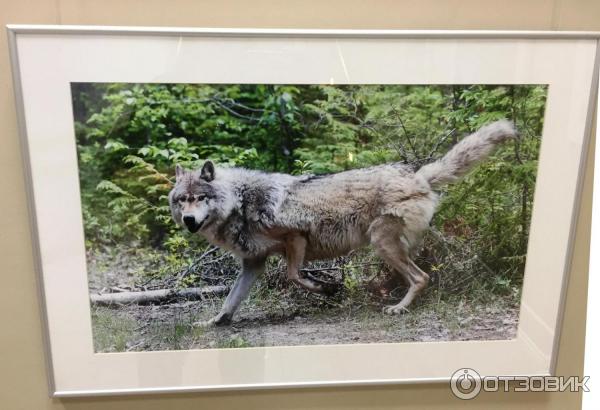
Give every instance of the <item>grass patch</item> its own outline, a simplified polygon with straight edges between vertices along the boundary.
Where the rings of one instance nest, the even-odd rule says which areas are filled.
[[[246,340],[238,335],[235,335],[225,339],[220,339],[217,343],[216,348],[241,348],[252,347],[252,345]]]
[[[119,314],[113,310],[102,307],[96,307],[92,309],[92,327],[93,333],[94,351],[99,352],[122,352],[127,350],[128,345],[135,337],[135,332],[137,325],[136,321],[124,315]]]

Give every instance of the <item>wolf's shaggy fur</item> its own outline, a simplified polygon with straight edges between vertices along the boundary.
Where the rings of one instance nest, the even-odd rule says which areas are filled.
[[[326,259],[342,255],[354,249],[370,244],[391,268],[407,282],[409,290],[399,304],[385,308],[385,312],[391,314],[403,312],[430,279],[411,259],[428,227],[439,199],[434,189],[457,180],[490,154],[499,143],[517,134],[511,122],[502,120],[488,125],[461,140],[440,160],[424,166],[415,172],[408,166],[398,163],[387,164],[326,175],[295,176],[236,168],[216,168],[209,160],[200,171],[187,171],[177,166],[175,188],[168,194],[174,222],[206,237],[208,241],[237,255],[242,261],[242,271],[226,300],[222,310],[209,324],[229,323],[238,306],[246,296],[256,276],[263,271],[266,257],[272,254],[282,254],[287,260],[288,279],[313,292],[328,293],[328,286],[300,274],[300,267],[305,260]]]

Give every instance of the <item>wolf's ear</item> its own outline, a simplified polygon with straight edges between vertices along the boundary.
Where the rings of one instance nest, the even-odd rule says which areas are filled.
[[[203,166],[201,172],[200,177],[204,180],[208,182],[211,182],[215,177],[215,169],[214,164],[210,161],[206,161]]]
[[[176,178],[176,181],[179,181],[184,174],[186,172],[180,164],[176,164],[175,174]]]

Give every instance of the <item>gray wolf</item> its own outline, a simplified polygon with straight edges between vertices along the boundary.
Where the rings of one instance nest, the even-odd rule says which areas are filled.
[[[442,158],[415,171],[403,163],[392,163],[325,175],[308,175],[296,176],[237,168],[219,168],[207,160],[200,170],[186,170],[177,164],[175,186],[169,194],[169,201],[174,221],[191,232],[202,235],[211,243],[235,254],[241,261],[242,268],[219,314],[204,324],[209,325],[229,324],[242,301],[246,298],[255,279],[264,271],[266,258],[273,254],[283,255],[287,263],[287,278],[311,292],[326,293],[330,290],[326,284],[301,274],[300,269],[304,261],[330,259],[370,244],[376,252],[408,285],[408,291],[399,303],[384,308],[384,314],[400,314],[427,285],[429,278],[412,260],[431,221],[438,201],[436,190],[446,184],[456,181],[489,155],[499,143],[516,136],[516,130],[511,122],[501,120],[485,126],[460,141]]]

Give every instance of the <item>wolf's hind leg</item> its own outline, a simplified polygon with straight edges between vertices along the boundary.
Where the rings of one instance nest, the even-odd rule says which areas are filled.
[[[398,314],[403,313],[418,294],[425,288],[429,281],[429,275],[421,270],[410,258],[411,245],[403,234],[403,224],[401,220],[391,217],[383,217],[373,222],[370,229],[371,241],[378,255],[382,257],[394,270],[398,274],[406,281],[409,286],[408,292],[398,304],[390,306],[384,307],[384,313],[389,314]]]
[[[408,260],[409,266],[405,269],[398,271],[409,285],[409,288],[406,294],[398,304],[390,306],[386,306],[384,309],[384,313],[389,314],[399,314],[408,310],[407,308],[412,302],[416,296],[418,296],[427,285],[429,281],[429,275],[421,270],[412,260]]]
[[[242,269],[224,303],[219,314],[208,321],[199,323],[204,326],[217,325],[226,325],[231,323],[232,318],[242,301],[247,297],[250,290],[258,275],[264,272],[265,266],[265,258],[260,258],[256,259],[244,259],[242,262]]]
[[[287,278],[304,288],[312,292],[319,293],[331,293],[327,287],[323,284],[319,283],[301,275],[300,269],[304,260],[306,245],[307,243],[305,238],[300,236],[296,236],[287,240],[286,246]]]

